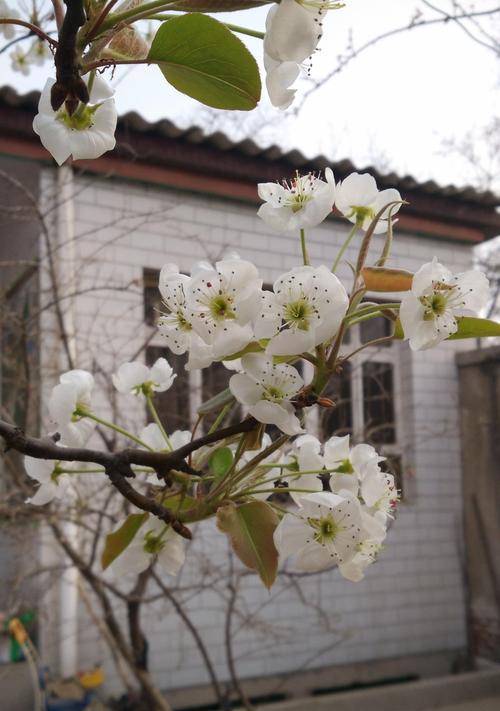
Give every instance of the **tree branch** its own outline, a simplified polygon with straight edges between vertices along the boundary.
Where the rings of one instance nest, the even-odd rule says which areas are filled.
[[[56,80],[51,90],[51,106],[55,112],[65,103],[67,114],[72,115],[80,102],[88,103],[89,95],[87,86],[80,76],[79,65],[76,48],[77,35],[80,27],[86,23],[86,15],[83,4],[83,0],[65,0],[67,8],[59,34],[59,44],[55,54]]]
[[[24,27],[30,30],[30,34],[35,34],[42,39],[46,41],[50,45],[54,47],[58,47],[58,42],[52,38],[37,26],[29,22],[20,19],[10,18],[6,19],[2,18],[0,20],[0,24],[12,24]]]
[[[173,452],[154,452],[136,449],[125,449],[115,453],[82,448],[60,447],[53,438],[35,438],[25,434],[20,428],[0,420],[0,435],[6,441],[6,452],[10,449],[35,458],[59,461],[74,461],[95,463],[102,466],[114,487],[137,508],[150,513],[169,524],[180,535],[188,539],[192,537],[190,530],[168,509],[134,489],[126,479],[136,477],[131,464],[148,466],[154,469],[160,477],[165,478],[170,470],[176,470],[197,475],[202,474],[186,463],[185,459],[190,453],[208,445],[234,435],[251,431],[258,424],[251,417],[239,423],[192,441]]]

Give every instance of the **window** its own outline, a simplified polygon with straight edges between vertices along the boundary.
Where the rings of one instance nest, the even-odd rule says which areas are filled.
[[[320,425],[323,439],[329,438],[333,435],[338,436],[343,436],[347,434],[352,434],[353,429],[352,422],[352,399],[351,376],[351,367],[350,363],[346,363],[339,374],[333,376],[324,392],[324,396],[332,399],[335,403],[335,408],[321,409],[320,420]]]
[[[362,344],[366,343],[373,340],[391,335],[393,326],[391,321],[388,319],[379,317],[362,322],[359,324],[360,332],[360,340]],[[393,342],[389,341],[388,342],[379,344],[377,347],[391,347]]]
[[[395,443],[394,379],[393,367],[392,363],[368,361],[362,364],[363,410],[364,427],[366,439],[373,444]]]

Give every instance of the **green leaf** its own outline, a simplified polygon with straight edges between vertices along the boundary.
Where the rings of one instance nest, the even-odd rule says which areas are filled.
[[[274,545],[273,534],[279,522],[278,516],[267,503],[259,501],[254,501],[238,506],[231,502],[220,507],[217,511],[217,524],[220,530],[224,532],[229,536],[233,550],[244,565],[253,570],[257,571],[265,586],[270,589],[276,577],[278,562],[278,553]]]
[[[220,410],[226,405],[230,403],[235,399],[231,392],[229,388],[225,389],[205,402],[198,408],[198,415],[205,415],[215,410]]]
[[[213,18],[199,13],[191,13],[168,20],[160,26],[153,40],[148,59],[158,64],[167,81],[180,91],[208,106],[220,109],[237,110],[251,110],[255,108],[260,98],[261,84],[257,63],[243,43],[222,24]]]
[[[148,513],[141,514],[131,514],[119,528],[106,536],[106,540],[103,552],[101,558],[101,563],[103,571],[125,550],[132,541],[139,529],[149,517]]]
[[[362,269],[362,274],[366,289],[369,291],[382,292],[396,292],[407,291],[411,289],[413,277],[413,273],[400,269],[393,269],[382,267],[366,267]]]
[[[250,343],[243,349],[227,357],[224,357],[224,361],[230,361],[235,360],[242,357],[247,354],[252,353],[259,353],[263,351],[268,343],[269,339],[264,341],[264,345],[262,345],[263,341],[262,340],[258,342],[253,341]]]
[[[223,447],[215,450],[212,454],[209,461],[209,468],[210,472],[215,478],[217,480],[221,479],[227,472],[230,468],[233,462],[233,452],[227,447]]]
[[[458,340],[470,338],[500,337],[500,323],[491,320],[473,317],[457,317],[458,331],[445,340]],[[394,337],[400,339],[404,338],[404,334],[402,326],[398,318],[395,328]]]
[[[169,10],[195,11],[202,12],[209,12],[211,13],[233,11],[253,8],[273,2],[275,0],[179,0],[169,7]]]
[[[180,512],[189,511],[187,510],[193,509],[197,502],[193,497],[183,493],[179,493],[174,496],[169,496],[166,500],[163,494],[156,495],[155,500],[176,515]]]

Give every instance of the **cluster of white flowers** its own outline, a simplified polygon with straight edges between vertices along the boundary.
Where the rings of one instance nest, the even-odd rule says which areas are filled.
[[[310,435],[303,435],[297,439],[287,457],[282,479],[287,481],[298,508],[284,515],[274,534],[275,544],[282,560],[292,556],[296,569],[313,572],[337,565],[342,575],[350,580],[356,581],[361,579],[367,566],[374,560],[386,536],[388,522],[392,517],[398,498],[393,475],[382,471],[379,463],[385,459],[379,456],[372,446],[365,444],[350,447],[349,436],[331,438],[324,444],[323,453],[320,441]]]
[[[313,381],[307,384],[294,364],[305,357],[318,370],[319,358],[336,351],[332,344],[352,318],[352,299],[329,267],[303,264],[279,276],[271,290],[265,290],[257,266],[232,254],[214,264],[198,263],[189,277],[170,262],[162,268],[158,284],[164,305],[157,326],[173,354],[188,353],[187,369],[201,369],[221,360],[232,373],[228,389],[247,415],[265,425],[275,426],[291,440],[275,443],[260,427],[261,442],[258,451],[241,449],[230,438],[227,443],[234,480],[229,480],[224,495],[240,501],[265,501],[278,490],[287,490],[293,500],[274,532],[274,544],[282,561],[291,558],[296,569],[313,572],[337,565],[343,577],[357,582],[383,545],[398,497],[393,476],[380,469],[383,459],[370,444],[350,445],[349,437],[332,437],[323,444],[305,430],[304,410],[320,402],[321,388],[313,394]],[[50,395],[48,409],[62,447],[85,446],[98,423],[131,438],[138,447],[153,452],[172,452],[192,441],[191,431],[168,432],[154,407],[154,396],[171,388],[176,376],[166,358],[160,358],[150,367],[141,362],[124,362],[111,377],[114,386],[121,396],[143,397],[154,420],[137,436],[99,417],[92,410],[93,375],[80,369],[64,373]],[[314,175],[298,176],[290,183],[259,185],[259,193],[266,202],[259,210],[260,217],[277,229],[300,231],[318,224],[330,214],[334,203],[347,220],[363,231],[377,218],[384,228],[402,202],[396,189],[379,191],[372,176],[354,173],[336,185],[332,171],[327,169],[324,181]],[[413,350],[431,348],[457,331],[457,317],[479,313],[488,300],[488,280],[478,270],[453,275],[434,259],[414,275],[411,287],[402,297],[398,315],[405,336]],[[145,513],[130,545],[111,563],[116,575],[141,572],[156,558],[167,574],[177,574],[185,558],[184,540],[167,524]],[[72,484],[81,470],[72,462],[37,460],[26,456],[26,472],[41,485],[28,503],[41,506],[74,490]],[[189,466],[204,474],[221,443],[211,441],[192,453]],[[166,484],[150,466],[136,470],[136,485],[165,489]],[[188,477],[192,497],[203,497],[210,489],[202,479]],[[333,367],[324,360],[323,367]]]
[[[259,215],[269,226],[280,232],[290,232],[317,226],[331,213],[334,207],[347,219],[362,229],[366,230],[374,218],[383,210],[374,231],[380,233],[387,231],[388,221],[399,209],[402,203],[400,193],[395,189],[391,188],[379,191],[372,175],[354,172],[336,185],[332,170],[328,167],[325,171],[325,181],[316,175],[310,173],[304,176],[297,174],[290,182],[258,184],[259,197],[266,202],[259,209]]]
[[[12,70],[16,71],[26,76],[29,75],[32,66],[42,66],[46,60],[52,56],[46,42],[39,39],[35,39],[26,51],[18,45],[10,54],[11,64]],[[2,25],[2,27],[11,27],[8,25]]]

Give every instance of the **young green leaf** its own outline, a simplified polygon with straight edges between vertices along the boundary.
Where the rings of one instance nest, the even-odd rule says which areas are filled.
[[[142,514],[131,514],[119,528],[106,536],[105,546],[101,558],[101,564],[104,571],[124,550],[125,550],[132,541],[139,529],[150,515],[147,512]]]
[[[215,450],[211,456],[209,462],[209,467],[210,473],[214,476],[216,480],[221,479],[227,472],[230,468],[233,462],[233,452],[227,447],[223,447]]]
[[[230,110],[251,110],[255,108],[260,98],[261,84],[258,66],[253,56],[241,41],[222,24],[213,18],[199,13],[190,13],[166,21],[159,28],[153,40],[148,59],[158,64],[167,81],[181,92],[211,107]]]
[[[457,317],[458,329],[455,333],[445,340],[457,340],[469,338],[500,337],[500,323],[487,319],[472,317]],[[395,327],[394,337],[400,339],[404,338],[404,333],[399,318]]]
[[[278,562],[278,553],[274,545],[273,534],[279,522],[278,517],[272,508],[264,502],[254,501],[238,506],[230,502],[218,508],[217,515],[217,524],[220,530],[228,535],[235,553],[244,565],[253,570],[257,571],[265,586],[270,589],[276,577]]]
[[[203,415],[207,414],[215,410],[219,410],[231,402],[235,399],[231,392],[229,388],[225,389],[205,402],[198,408],[198,414]]]

